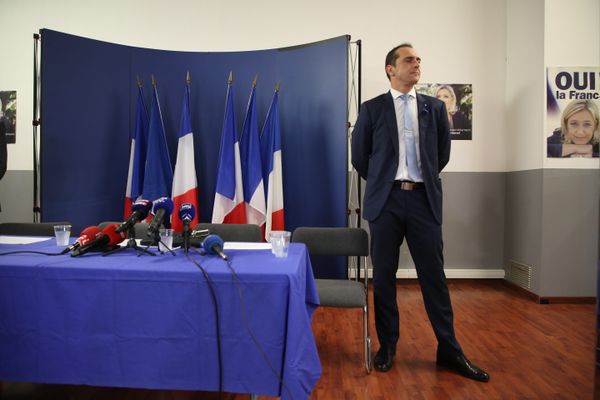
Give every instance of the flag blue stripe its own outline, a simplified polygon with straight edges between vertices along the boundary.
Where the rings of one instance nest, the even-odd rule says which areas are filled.
[[[183,106],[182,115],[180,123],[180,129],[178,137],[184,136],[192,131],[192,126],[190,116],[190,89],[189,84],[186,84],[185,89],[186,89],[184,99]]]
[[[153,201],[161,197],[170,197],[173,177],[173,172],[166,140],[165,131],[156,87],[154,87],[150,116],[149,130],[148,135],[148,145],[144,181],[143,198]]]
[[[281,150],[281,146],[279,120],[278,99],[278,92],[275,92],[270,106],[267,115],[260,138],[263,181],[265,192],[265,197],[267,197],[268,189],[269,176],[273,168],[273,155],[276,151]]]
[[[253,87],[251,93],[247,111],[240,140],[240,152],[242,167],[244,198],[245,202],[250,202],[251,198],[262,179],[260,147],[258,131],[258,125],[256,115],[256,88]]]
[[[235,170],[234,145],[237,139],[237,134],[235,124],[235,116],[233,104],[233,89],[232,85],[228,85],[224,118],[217,174],[216,192],[228,198],[233,200],[235,196],[235,189],[236,185],[235,178]]]
[[[142,87],[138,87],[138,99],[137,97],[135,124],[133,134],[135,141],[134,158],[132,172],[131,191],[130,195],[134,199],[141,195],[143,190],[144,174],[147,149],[149,123],[147,113],[143,99]]]

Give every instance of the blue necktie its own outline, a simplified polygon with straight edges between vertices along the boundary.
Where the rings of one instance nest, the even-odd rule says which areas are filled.
[[[408,100],[410,95],[405,94],[400,96],[404,103],[404,138],[406,155],[406,159],[409,179],[413,181],[421,181],[421,175],[418,166],[416,151],[416,146],[414,132],[412,124],[411,111]]]

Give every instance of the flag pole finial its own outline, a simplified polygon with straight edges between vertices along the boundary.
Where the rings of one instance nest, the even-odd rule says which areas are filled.
[[[233,80],[232,76],[232,72],[230,69],[228,80],[228,85],[232,85]]]
[[[137,80],[137,84],[138,88],[142,88],[142,83],[139,77],[140,76],[136,76]]]
[[[186,83],[189,84],[191,83],[190,74],[189,70],[187,70],[186,79]]]
[[[278,93],[280,89],[280,87],[281,81],[278,81],[275,86],[275,92]]]
[[[257,84],[257,81],[258,75],[255,75],[254,79],[252,83],[252,87],[255,88]]]
[[[153,74],[151,76],[152,86],[156,88],[156,80]]]

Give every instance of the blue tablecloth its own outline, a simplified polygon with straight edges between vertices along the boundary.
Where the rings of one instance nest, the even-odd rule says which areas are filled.
[[[178,250],[175,257],[168,255],[136,257],[132,248],[106,257],[91,253],[83,257],[30,255],[25,254],[0,256],[0,380],[158,389],[203,390],[218,391],[218,364],[214,306],[206,281],[200,270]],[[261,394],[297,400],[307,398],[321,374],[321,367],[311,328],[311,316],[318,302],[309,256],[304,245],[292,243],[287,258],[275,258],[269,250],[229,250],[228,254],[241,283],[244,308],[232,274],[224,261],[215,256],[192,255],[208,272],[216,290],[221,331],[223,390],[229,392]],[[27,245],[0,245],[0,252],[29,249],[53,252],[58,250],[53,240]],[[251,338],[244,321],[243,308],[248,325],[274,368],[274,373]]]

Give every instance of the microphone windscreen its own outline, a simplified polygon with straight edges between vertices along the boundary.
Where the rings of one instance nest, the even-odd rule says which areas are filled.
[[[222,238],[220,236],[213,234],[209,234],[204,240],[202,244],[203,249],[208,253],[215,254],[216,254],[215,250],[215,246],[220,247],[218,248],[223,249],[224,242]]]
[[[96,238],[102,231],[99,227],[95,226],[90,226],[86,228],[81,232],[80,236],[87,236],[93,239],[94,238]]]
[[[174,205],[172,200],[170,198],[166,197],[162,197],[154,201],[153,210],[155,214],[159,209],[163,209],[165,210],[167,215],[169,215],[172,213]]]
[[[119,225],[117,224],[111,224],[104,229],[103,234],[107,235],[109,239],[107,246],[112,246],[118,244],[127,238],[127,233],[126,231],[120,232],[116,232],[116,228],[117,229]]]
[[[140,212],[140,218],[138,219],[142,220],[146,218],[150,211],[152,207],[152,203],[150,201],[143,199],[137,199],[132,206],[132,210],[133,212],[138,211]]]
[[[79,239],[78,237],[78,241],[82,246],[97,238],[102,234],[102,230],[99,227],[95,226],[91,226],[86,228],[81,232]]]
[[[196,212],[195,207],[192,203],[183,203],[180,207],[178,212],[179,218],[182,221],[191,221],[194,219],[195,215]]]

